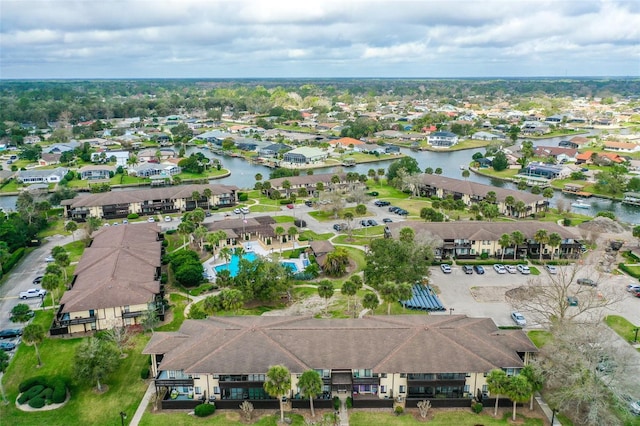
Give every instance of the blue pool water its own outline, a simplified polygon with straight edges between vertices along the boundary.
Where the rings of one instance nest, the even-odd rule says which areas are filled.
[[[283,261],[280,263],[285,267],[289,269],[294,273],[300,272],[298,270],[297,264],[295,262],[291,262]]]
[[[240,258],[235,254],[231,256],[231,257],[229,262],[221,265],[215,266],[216,273],[225,270],[230,270],[230,277],[234,277],[238,274],[239,266],[239,262]],[[254,252],[243,253],[242,258],[251,261],[256,260],[257,256]]]

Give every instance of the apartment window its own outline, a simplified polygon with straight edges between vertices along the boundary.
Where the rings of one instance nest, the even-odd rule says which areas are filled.
[[[404,385],[400,385],[399,389],[399,393],[406,393],[406,386]]]
[[[197,386],[195,388],[195,394],[199,394],[203,393],[201,391],[201,387]]]
[[[470,390],[470,385],[464,385],[464,392],[469,392]]]
[[[382,373],[378,376],[381,378],[387,378],[387,373]]]
[[[406,373],[400,373],[400,378],[405,378],[407,377]]]
[[[387,386],[383,385],[381,385],[380,388],[380,393],[386,393],[387,391]]]
[[[482,391],[483,393],[487,393],[488,391],[488,386],[489,385],[485,384],[482,387]]]
[[[213,389],[213,393],[215,394],[219,394],[220,392],[220,388],[216,386]]]
[[[465,377],[468,377],[466,378],[471,377],[471,373],[466,373]]]
[[[125,313],[129,313],[130,311],[130,307],[131,306],[128,305],[124,306],[124,311]]]

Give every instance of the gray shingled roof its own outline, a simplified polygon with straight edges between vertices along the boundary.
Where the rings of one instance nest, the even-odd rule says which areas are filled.
[[[459,315],[408,315],[404,316],[375,316],[356,319],[317,319],[310,317],[211,317],[205,320],[185,320],[178,333],[155,333],[143,351],[146,354],[164,354],[159,370],[183,370],[188,374],[218,373],[223,374],[263,373],[276,364],[283,364],[294,374],[313,368],[352,369],[369,368],[376,372],[434,373],[455,372],[482,372],[497,368],[515,368],[524,366],[518,352],[535,352],[536,348],[522,330],[499,330],[490,318],[470,318]]]

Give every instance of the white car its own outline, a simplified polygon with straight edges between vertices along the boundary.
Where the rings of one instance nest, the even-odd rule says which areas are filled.
[[[244,208],[241,208],[241,212],[244,214],[248,214],[250,213],[250,209],[246,207],[242,207]]]
[[[154,217],[149,217],[147,220],[147,222],[152,223],[156,222],[155,221]]]
[[[632,284],[634,283],[627,285],[626,290],[628,292],[636,292],[640,291],[640,285],[638,284]]]
[[[528,275],[530,274],[530,270],[528,266],[524,264],[518,264],[516,268],[521,274]]]
[[[547,270],[549,274],[557,274],[558,270],[555,266],[551,265],[544,265],[545,269]]]
[[[165,222],[171,222],[172,220],[173,219],[169,216],[165,216],[164,219]]]
[[[504,267],[508,273],[512,274],[516,274],[517,272],[517,270],[515,266],[511,265],[504,265]]]
[[[511,317],[516,324],[523,327],[526,326],[526,320],[524,316],[520,313],[516,311],[515,311],[511,313]]]
[[[50,263],[55,262],[55,261],[54,257],[50,255],[45,258],[45,262]]]
[[[507,271],[503,264],[495,264],[494,263],[493,268],[498,274],[503,274],[507,273]]]
[[[45,298],[43,297],[47,294],[47,290],[33,288],[19,293],[19,298],[24,300],[25,299],[37,297]]]
[[[443,273],[448,274],[452,272],[450,265],[446,264],[441,264],[440,266]]]
[[[640,400],[636,401],[631,402],[629,406],[630,410],[633,414],[640,415]]]

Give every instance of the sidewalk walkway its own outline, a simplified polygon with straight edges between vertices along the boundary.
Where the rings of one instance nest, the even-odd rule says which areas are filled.
[[[539,394],[535,395],[535,399],[537,403],[541,408],[548,419],[550,423],[553,417],[553,424],[550,426],[563,426],[560,422],[557,417],[557,413],[556,412],[556,416],[554,416],[552,410]]]
[[[147,407],[155,390],[154,382],[151,381],[135,413],[131,419],[129,425],[134,426],[138,425]]]

